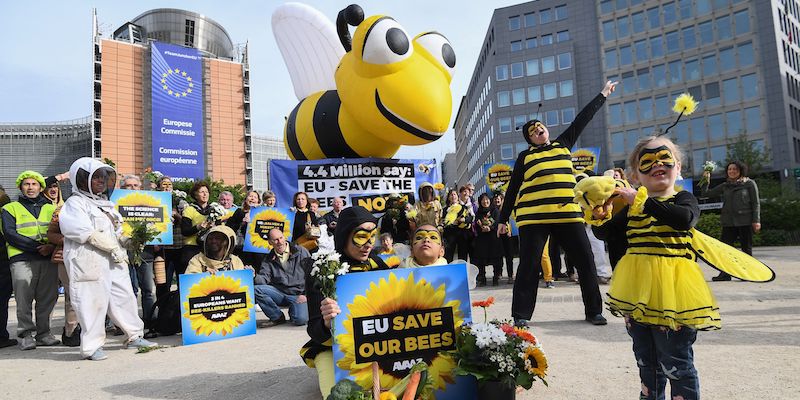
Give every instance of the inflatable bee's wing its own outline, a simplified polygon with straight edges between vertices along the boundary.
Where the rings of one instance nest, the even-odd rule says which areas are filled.
[[[273,33],[290,75],[296,96],[300,100],[316,92],[336,89],[334,78],[334,73],[345,51],[339,40],[335,25],[323,14],[317,10],[307,5],[298,3],[287,3],[278,7],[272,15],[272,23]]]
[[[696,229],[691,230],[693,235],[692,246],[697,256],[714,268],[744,281],[759,282],[768,282],[775,279],[775,273],[766,265],[751,256],[716,239],[704,234]]]
[[[400,243],[396,243],[394,244],[393,245],[393,249],[396,255],[402,260],[406,259],[407,257],[411,256],[411,250],[410,246]]]

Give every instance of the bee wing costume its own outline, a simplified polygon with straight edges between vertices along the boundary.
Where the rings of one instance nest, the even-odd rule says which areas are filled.
[[[455,52],[449,42],[442,34],[432,31],[410,36],[400,24],[389,16],[377,15],[365,17],[361,6],[351,5],[339,12],[335,25],[319,11],[300,3],[288,3],[277,8],[272,17],[273,32],[290,74],[299,103],[287,117],[284,133],[284,140],[288,155],[294,160],[369,157],[391,158],[402,145],[423,145],[439,139],[448,130],[452,107],[450,85],[456,62]],[[352,37],[348,26],[356,27]]]
[[[116,172],[106,164],[85,156],[74,162],[69,172],[73,195],[66,201],[61,211],[59,223],[64,239],[64,260],[70,280],[70,289],[72,304],[76,311],[81,328],[81,355],[88,357],[105,344],[105,318],[107,314],[127,335],[129,341],[142,337],[144,325],[138,314],[138,309],[129,274],[127,255],[119,240],[122,232],[122,217],[114,208],[114,204],[108,200],[116,182]],[[101,193],[92,192],[93,181],[105,180],[105,190]]]

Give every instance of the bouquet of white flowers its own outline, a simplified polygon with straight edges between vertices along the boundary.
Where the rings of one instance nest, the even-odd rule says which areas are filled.
[[[707,161],[703,163],[703,175],[699,183],[700,186],[708,186],[710,183],[710,176],[717,168],[717,164],[713,161]]]
[[[208,217],[208,219],[215,223],[220,220],[221,220],[223,216],[227,214],[227,210],[217,202],[212,202],[209,207],[210,207],[210,211]]]
[[[324,253],[320,251],[313,255],[314,260],[310,275],[319,286],[323,296],[332,299],[336,299],[335,282],[336,277],[345,274],[349,271],[349,263],[340,261],[341,255],[335,251]]]

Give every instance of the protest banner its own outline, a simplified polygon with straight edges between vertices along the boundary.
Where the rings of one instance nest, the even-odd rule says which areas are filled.
[[[686,178],[684,179],[680,179],[675,181],[674,189],[678,192],[682,191],[684,190],[689,192],[690,193],[694,193],[693,190],[693,179],[691,178]]]
[[[356,159],[291,160],[271,160],[269,165],[270,171],[270,187],[275,194],[279,205],[291,205],[294,192],[304,192],[319,201],[321,211],[331,208],[334,197],[344,197],[345,206],[359,205],[376,214],[384,212],[387,200],[390,194],[398,194],[408,197],[413,204],[419,186],[424,182],[436,183],[441,181],[439,169],[435,159],[390,159],[360,158]]]
[[[182,334],[184,345],[209,342],[243,336],[251,335],[256,333],[256,321],[254,303],[254,293],[253,272],[249,270],[239,270],[235,271],[220,271],[213,275],[208,273],[192,274],[179,274],[180,289]]]
[[[336,380],[350,378],[366,388],[372,386],[372,361],[379,365],[381,385],[388,389],[406,376],[413,365],[421,361],[427,362],[437,392],[436,399],[474,399],[474,382],[454,375],[455,362],[446,351],[455,349],[455,332],[462,325],[471,322],[471,306],[465,263],[442,266],[386,270],[345,274],[336,281],[336,291],[341,313],[334,321],[334,359]]]
[[[143,191],[115,189],[110,199],[115,205],[115,209],[123,216],[123,234],[129,237],[131,231],[130,222],[139,221],[153,224],[160,234],[153,240],[145,244],[149,245],[168,245],[173,243],[173,225],[171,220],[172,206],[172,198],[170,192]]]
[[[282,231],[287,242],[291,242],[295,213],[288,208],[277,208],[263,206],[251,208],[250,213],[250,220],[246,230],[243,250],[248,252],[261,253],[268,253],[272,250],[272,246],[268,243],[268,234],[271,229],[277,228]]]
[[[486,163],[483,168],[484,172],[485,180],[487,187],[486,193],[490,194],[496,191],[501,191],[505,193],[508,187],[508,184],[511,179],[511,175],[514,167],[514,161],[499,161],[501,162],[490,163]]]
[[[590,170],[597,173],[596,167],[597,168],[600,158],[600,147],[587,147],[585,148],[579,148],[573,149],[571,154],[573,166],[573,173],[575,174],[583,172],[586,170]]]

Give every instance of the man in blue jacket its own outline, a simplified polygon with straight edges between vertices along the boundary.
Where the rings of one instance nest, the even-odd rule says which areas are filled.
[[[273,249],[265,258],[259,270],[254,279],[255,286],[254,290],[256,302],[268,318],[276,325],[285,323],[287,320],[280,307],[289,306],[289,321],[293,324],[299,326],[305,325],[308,320],[307,300],[305,294],[305,273],[312,261],[310,254],[305,248],[289,244],[280,229],[271,229],[268,234],[268,241]]]

